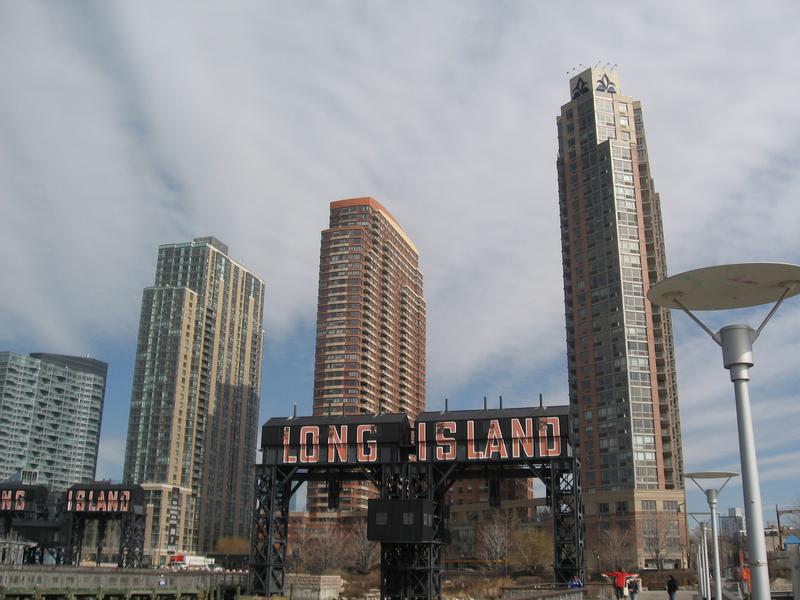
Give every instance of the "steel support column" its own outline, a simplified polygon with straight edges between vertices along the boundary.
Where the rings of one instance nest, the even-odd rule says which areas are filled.
[[[133,511],[123,515],[121,521],[121,531],[119,552],[118,567],[123,568],[139,568],[144,566],[144,554],[145,520],[144,510],[142,506],[135,506]]]
[[[66,553],[66,563],[73,566],[77,566],[80,564],[86,519],[82,514],[75,513],[70,516],[71,524],[69,535],[68,545]]]
[[[554,561],[554,570],[556,582],[567,583],[576,573],[582,580],[584,576],[583,545],[583,512],[580,481],[580,464],[577,458],[553,461],[549,469],[545,469],[545,482],[548,488],[548,495],[553,521]]]
[[[289,513],[289,502],[291,494],[291,474],[276,466],[267,466],[258,469],[256,480],[256,506],[252,540],[250,568],[251,573],[250,590],[253,595],[283,595],[284,589]]]
[[[387,468],[382,479],[384,483],[381,493],[383,499],[425,499],[434,501],[433,525],[434,529],[433,541],[416,543],[381,543],[381,600],[438,600],[441,596],[441,567],[442,545],[445,541],[446,517],[445,494],[449,484],[448,476],[453,470],[452,466],[441,467],[431,463],[405,463]]]

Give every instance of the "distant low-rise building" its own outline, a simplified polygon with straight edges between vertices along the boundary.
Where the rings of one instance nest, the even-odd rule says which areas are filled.
[[[10,352],[0,352],[0,480],[17,479],[25,483],[45,485],[55,491],[62,491],[77,483],[87,483],[95,479],[99,440],[107,371],[107,364],[95,359],[52,354],[36,353],[27,356]]]
[[[720,531],[720,536],[724,539],[732,541],[737,540],[740,536],[740,532],[744,531],[744,520],[741,509],[737,508],[728,508],[728,515],[722,515],[719,517]]]

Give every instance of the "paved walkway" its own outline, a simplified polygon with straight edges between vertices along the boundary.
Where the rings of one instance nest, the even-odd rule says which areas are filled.
[[[637,596],[637,600],[669,600],[669,596],[666,590],[651,590],[640,592]],[[679,590],[676,594],[676,600],[694,600],[697,593],[697,591],[693,589],[688,590]]]
[[[637,600],[669,600],[669,596],[666,590],[650,590],[648,591],[643,591],[637,594]],[[686,590],[679,590],[676,595],[676,600],[696,600],[698,597],[696,589],[688,589]],[[605,595],[605,600],[611,600],[613,597],[613,590],[608,586]],[[630,600],[629,596],[624,599],[626,600]]]

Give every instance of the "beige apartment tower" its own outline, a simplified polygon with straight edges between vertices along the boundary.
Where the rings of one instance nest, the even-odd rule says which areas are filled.
[[[221,538],[249,538],[252,518],[263,337],[264,282],[228,256],[228,247],[212,237],[204,237],[185,243],[160,246],[154,286],[144,289],[139,330],[124,471],[124,481],[142,485],[146,491],[149,515],[145,551],[155,565],[164,564],[174,552],[194,554],[212,552]]]
[[[425,407],[426,306],[423,297],[423,275],[419,269],[419,251],[391,214],[378,202],[370,197],[331,202],[329,227],[322,232],[321,241],[313,411],[314,415],[350,415],[404,412],[413,420]],[[340,511],[365,510],[372,493],[366,484],[347,484],[340,493]],[[308,486],[308,510],[318,516],[328,509],[328,501],[325,483]]]
[[[686,540],[685,524],[677,510],[684,497],[682,453],[672,328],[669,310],[652,306],[645,296],[650,285],[667,275],[659,195],[654,190],[640,102],[623,94],[616,70],[588,69],[570,79],[570,97],[557,120],[559,149],[557,161],[562,247],[570,404],[577,446],[582,465],[582,484],[585,503],[587,565],[592,573],[600,562],[602,568],[668,568],[686,565],[682,547]]]

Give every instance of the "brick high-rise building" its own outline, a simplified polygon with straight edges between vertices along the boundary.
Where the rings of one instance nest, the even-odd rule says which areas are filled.
[[[254,499],[254,481],[262,359],[264,282],[228,256],[228,247],[212,237],[207,237],[184,243],[160,246],[154,286],[144,289],[138,339],[124,473],[125,481],[143,485],[153,512],[144,549],[155,565],[164,563],[173,552],[212,552],[221,537],[237,537],[249,539]]]
[[[652,306],[645,295],[650,285],[667,275],[659,196],[653,186],[640,102],[622,94],[618,72],[591,68],[570,79],[571,100],[562,107],[558,123],[558,172],[569,377],[569,397],[582,471],[588,552],[597,551],[606,567],[666,567],[681,564],[685,525],[676,512],[684,497],[681,437],[670,310]]]
[[[320,263],[313,411],[315,415],[350,415],[404,412],[413,420],[425,407],[426,306],[423,297],[423,276],[420,270],[418,250],[394,218],[382,205],[372,198],[358,198],[331,202],[329,227],[322,232]],[[371,493],[367,484],[347,484],[340,495],[340,510],[365,510]],[[327,506],[326,487],[322,484],[308,486],[308,507],[311,512],[324,511]]]
[[[26,483],[42,484],[55,491],[63,491],[77,483],[88,483],[94,480],[96,467],[107,371],[107,363],[89,358],[41,353],[36,353],[26,356],[10,352],[0,352],[0,481],[13,476]]]

